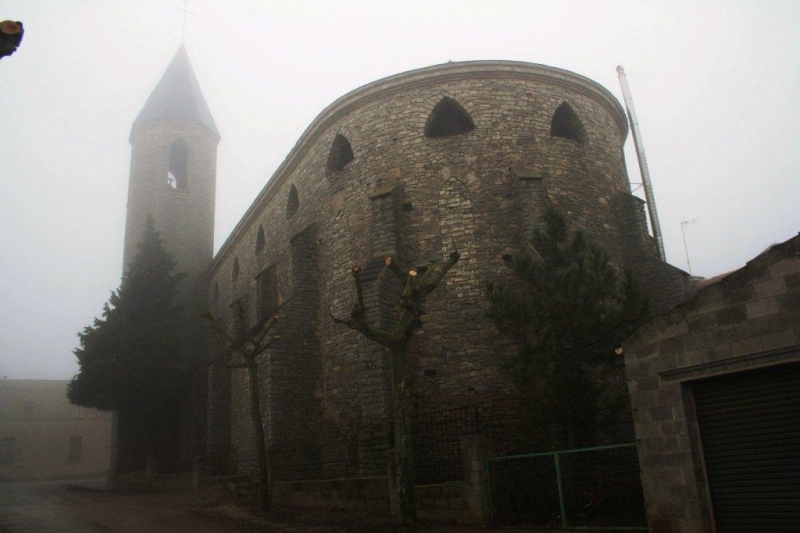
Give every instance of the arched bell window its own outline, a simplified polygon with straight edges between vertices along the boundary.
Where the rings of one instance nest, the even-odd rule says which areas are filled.
[[[179,138],[174,141],[170,147],[169,162],[169,167],[167,179],[167,185],[171,188],[177,190],[186,190],[188,185],[188,149],[186,140]]]

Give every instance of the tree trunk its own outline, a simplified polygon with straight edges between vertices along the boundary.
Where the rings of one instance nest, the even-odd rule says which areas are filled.
[[[393,348],[391,352],[393,373],[392,380],[392,391],[395,444],[395,477],[393,481],[397,495],[400,524],[412,524],[416,518],[415,482],[414,461],[414,449],[413,440],[414,436],[411,397],[411,378],[409,374],[405,346]]]
[[[269,476],[268,471],[266,445],[260,405],[260,394],[258,376],[258,366],[256,362],[248,359],[246,362],[248,372],[251,403],[251,416],[256,439],[257,456],[258,460],[259,486],[259,500],[260,506],[263,511],[267,511],[270,505],[269,484]]]

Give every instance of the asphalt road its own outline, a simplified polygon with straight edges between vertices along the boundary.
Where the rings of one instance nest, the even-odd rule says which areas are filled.
[[[143,532],[147,533],[188,531],[203,533],[213,533],[239,530],[234,523],[214,520],[198,512],[198,505],[189,494],[129,494],[105,490],[102,482],[45,481],[41,482],[0,482],[0,531],[15,533],[81,532]],[[90,488],[75,487],[73,482]]]

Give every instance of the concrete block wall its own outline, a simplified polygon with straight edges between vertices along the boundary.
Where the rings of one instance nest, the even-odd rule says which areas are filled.
[[[624,343],[626,368],[650,530],[654,532],[703,532],[712,530],[711,500],[705,478],[701,447],[690,385],[695,380],[779,364],[800,359],[800,236],[786,242],[774,246],[742,268],[703,288],[690,300],[650,323]]]

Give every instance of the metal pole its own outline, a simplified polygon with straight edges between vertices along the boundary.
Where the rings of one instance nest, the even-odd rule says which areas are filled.
[[[554,460],[557,480],[557,484],[559,499],[559,503],[561,518],[562,526],[563,530],[567,528],[566,514],[562,483],[561,478],[560,461],[558,453],[554,453]]]
[[[487,486],[490,521],[490,525],[495,526],[494,519],[493,498],[492,494],[491,479],[491,474],[490,467],[491,463],[489,459],[485,459],[485,468],[487,476]]]
[[[685,250],[686,256],[687,261],[688,271],[690,275],[692,274],[691,267],[686,240],[685,233],[685,228],[686,224],[685,220],[681,222],[681,226],[683,242]]]
[[[685,235],[685,230],[688,225],[696,223],[699,220],[696,218],[689,220],[687,220],[685,216],[680,223],[681,225],[683,241],[685,250],[688,269],[690,276],[692,273],[687,243]]]
[[[656,241],[657,250],[660,259],[666,262],[666,259],[660,226],[647,163],[639,126],[632,98],[623,66],[619,65],[617,70],[627,110],[633,136],[647,204],[653,235]]]

